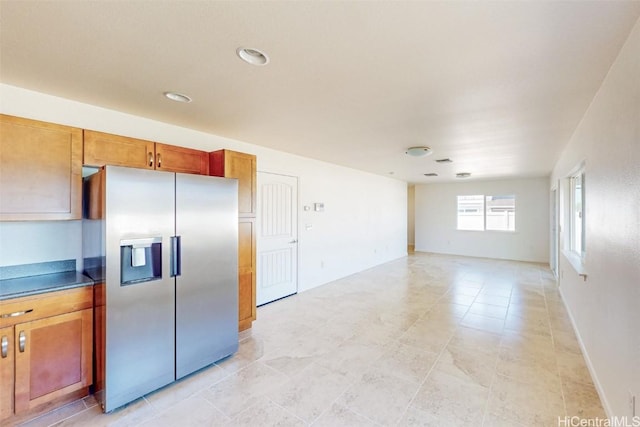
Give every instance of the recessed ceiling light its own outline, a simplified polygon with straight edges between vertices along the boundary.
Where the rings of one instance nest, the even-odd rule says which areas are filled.
[[[456,178],[467,178],[471,176],[471,173],[465,172],[461,173],[457,173],[456,175]]]
[[[253,48],[244,48],[242,47],[237,49],[237,54],[241,59],[250,64],[255,65],[266,65],[269,61],[268,56],[263,52],[257,49]]]
[[[415,147],[411,147],[407,149],[406,154],[415,157],[421,157],[426,156],[432,154],[432,150],[430,147],[424,146],[417,146]]]
[[[439,175],[436,173],[425,173],[424,176],[431,177],[435,177]]]
[[[435,160],[435,162],[440,163],[452,163],[453,161],[449,158],[442,158],[444,159],[439,159]]]
[[[164,96],[169,99],[173,101],[185,103],[189,103],[193,101],[192,100],[189,96],[175,92],[164,92]]]

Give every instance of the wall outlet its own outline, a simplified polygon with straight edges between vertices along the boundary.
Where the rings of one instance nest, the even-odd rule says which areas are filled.
[[[320,263],[320,268],[323,269],[324,269],[325,265],[324,261],[322,259]]]
[[[629,410],[631,414],[632,418],[636,416],[636,398],[634,394],[630,391],[628,393],[628,400]]]

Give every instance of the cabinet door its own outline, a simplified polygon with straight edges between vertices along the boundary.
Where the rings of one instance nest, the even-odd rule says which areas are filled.
[[[174,172],[208,175],[209,164],[208,159],[208,153],[203,151],[170,145],[156,143],[156,170],[162,170]]]
[[[240,217],[255,217],[256,213],[256,156],[254,155],[227,150],[221,150],[210,153],[210,175],[219,176],[238,179],[238,204]]]
[[[239,331],[250,328],[252,322],[256,317],[256,297],[255,293],[256,289],[255,246],[255,220],[250,218],[241,218],[239,222],[238,232],[239,240],[238,250],[239,252],[238,256],[239,278],[238,282],[239,290]]]
[[[7,418],[13,414],[14,384],[14,350],[13,327],[0,328],[1,351],[0,360],[0,420]]]
[[[92,344],[93,310],[87,309],[15,325],[15,413],[25,411],[69,393],[89,386],[92,381]]]
[[[149,169],[154,169],[155,163],[155,149],[154,142],[138,139],[114,135],[95,131],[84,130],[84,165],[100,167],[106,165],[124,166],[131,167]]]
[[[81,218],[82,153],[82,130],[70,127],[4,115],[0,115],[0,220],[65,220]]]

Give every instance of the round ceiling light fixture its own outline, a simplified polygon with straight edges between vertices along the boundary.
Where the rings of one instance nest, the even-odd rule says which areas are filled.
[[[164,92],[164,96],[169,99],[173,101],[185,103],[189,103],[193,101],[192,100],[189,96],[179,93],[175,92]]]
[[[467,178],[471,176],[471,173],[465,172],[461,172],[463,173],[456,173],[456,178]]]
[[[409,155],[413,157],[423,157],[432,154],[432,150],[430,147],[424,146],[417,146],[415,147],[411,147],[406,150],[405,154]]]
[[[237,55],[244,61],[250,64],[260,66],[268,64],[269,58],[265,53],[257,49],[253,48],[247,48],[241,47],[236,50]]]

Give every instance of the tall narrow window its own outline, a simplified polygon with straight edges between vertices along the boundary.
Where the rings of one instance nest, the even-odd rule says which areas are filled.
[[[584,216],[585,208],[585,176],[584,171],[580,171],[570,178],[571,192],[571,250],[584,258],[585,250],[585,220]]]

